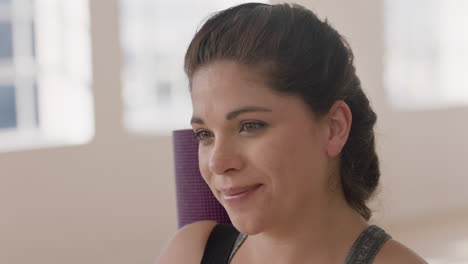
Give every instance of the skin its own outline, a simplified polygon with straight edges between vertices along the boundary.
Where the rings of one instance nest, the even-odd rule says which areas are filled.
[[[349,135],[352,119],[351,111],[344,101],[337,101],[326,115],[319,117],[313,114],[299,97],[280,94],[269,88],[262,72],[231,61],[216,61],[197,69],[192,80],[192,94],[193,110],[192,127],[200,142],[199,151],[199,163],[201,174],[215,196],[226,209],[235,227],[249,236],[233,259],[232,263],[342,263],[359,234],[368,227],[367,222],[346,203],[339,181],[339,155]],[[164,251],[158,263],[199,263],[209,234],[215,223],[207,220],[187,226],[179,231]],[[390,260],[402,263],[426,263],[416,255],[394,240],[390,240],[384,246],[373,263],[386,263]],[[229,191],[237,188],[254,190],[243,203],[230,202]],[[178,256],[183,249],[184,256]]]

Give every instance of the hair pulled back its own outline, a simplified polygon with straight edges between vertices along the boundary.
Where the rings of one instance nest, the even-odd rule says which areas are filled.
[[[317,116],[324,116],[338,99],[348,103],[352,113],[352,123],[349,137],[341,153],[340,160],[340,178],[345,198],[350,206],[367,220],[371,217],[371,212],[366,203],[377,187],[380,175],[378,158],[376,153],[373,127],[376,121],[376,115],[371,108],[368,100],[362,89],[353,64],[353,54],[346,41],[326,20],[322,22],[313,12],[299,5],[284,4],[274,5],[250,3],[236,6],[219,12],[210,17],[196,33],[189,46],[185,56],[185,71],[191,83],[195,70],[216,60],[232,60],[248,66],[258,67],[264,70],[270,86],[274,90],[286,94],[299,96]]]

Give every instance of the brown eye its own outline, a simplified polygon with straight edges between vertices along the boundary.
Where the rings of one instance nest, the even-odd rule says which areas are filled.
[[[241,128],[241,132],[245,131],[246,132],[253,132],[261,129],[265,127],[266,125],[264,122],[254,121],[250,122],[247,122],[243,123]]]
[[[211,137],[212,136],[211,132],[205,130],[201,130],[196,132],[195,132],[194,136],[200,143],[205,141]]]

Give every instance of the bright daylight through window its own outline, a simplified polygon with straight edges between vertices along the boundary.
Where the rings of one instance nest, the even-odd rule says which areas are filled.
[[[185,51],[198,26],[212,13],[246,1],[225,0],[197,1],[121,0],[121,39],[123,58],[122,80],[123,84],[124,119],[125,127],[132,132],[141,133],[157,133],[168,134],[171,130],[189,127],[189,118],[191,114],[191,106],[187,81],[183,71],[183,59]]]
[[[92,103],[90,51],[88,1],[82,0],[0,0],[0,151],[5,151],[65,144],[79,144],[87,141],[94,135]]]
[[[392,105],[401,110],[424,110],[438,108],[468,106],[468,82],[466,82],[466,63],[468,59],[468,1],[460,0],[415,0],[411,1],[399,0],[386,0],[384,8],[385,12],[385,83],[387,96]]]

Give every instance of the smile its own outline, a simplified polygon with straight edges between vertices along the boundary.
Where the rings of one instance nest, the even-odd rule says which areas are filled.
[[[252,185],[243,187],[229,188],[220,190],[222,198],[227,202],[242,201],[246,200],[247,199],[256,191],[263,185],[261,184],[255,184],[257,185]]]

